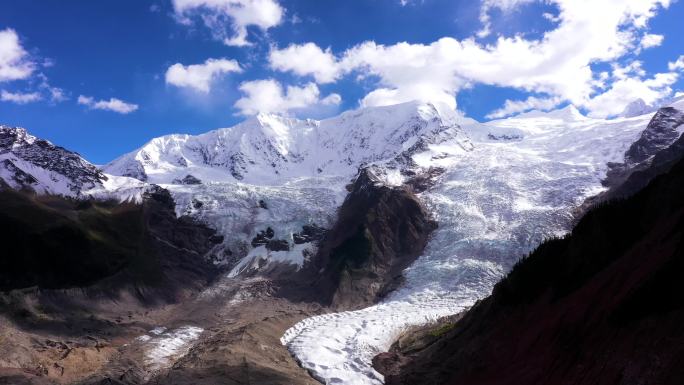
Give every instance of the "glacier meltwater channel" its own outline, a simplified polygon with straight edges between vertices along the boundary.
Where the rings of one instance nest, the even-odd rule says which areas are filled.
[[[305,319],[288,330],[280,340],[313,376],[327,384],[382,384],[384,378],[371,367],[371,360],[375,355],[388,349],[397,336],[409,327],[462,311],[490,293],[493,286],[518,259],[546,238],[561,235],[569,229],[573,212],[586,198],[599,192],[609,162],[621,162],[625,151],[645,127],[650,116],[610,121],[599,121],[580,117],[575,109],[565,109],[554,114],[524,115],[518,118],[463,127],[473,139],[474,149],[467,153],[436,159],[414,155],[414,161],[425,166],[439,166],[447,169],[436,186],[419,196],[440,224],[423,255],[405,272],[406,284],[381,303],[362,310],[323,315]]]

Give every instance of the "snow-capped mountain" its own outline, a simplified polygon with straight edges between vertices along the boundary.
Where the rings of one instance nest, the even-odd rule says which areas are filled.
[[[25,129],[16,127],[0,126],[0,179],[14,189],[25,189],[32,190],[38,193],[72,196],[80,196],[83,191],[101,187],[108,178],[95,166],[83,159],[80,155],[29,134]]]
[[[644,100],[639,98],[628,104],[620,115],[620,117],[629,118],[638,116],[653,112],[655,112],[658,108],[654,106],[647,104]]]
[[[412,102],[394,106],[363,109],[344,113],[337,117],[320,121],[294,119],[271,114],[260,114],[234,127],[216,130],[198,136],[170,135],[154,139],[141,148],[118,159],[105,166],[104,170],[110,174],[128,176],[153,183],[172,184],[191,184],[203,181],[210,182],[238,181],[258,185],[277,185],[297,177],[309,177],[338,175],[353,176],[359,166],[373,162],[394,160],[398,162],[406,161],[412,153],[446,142],[455,142],[463,151],[473,147],[457,126],[458,116],[442,109],[442,114],[435,105]]]
[[[431,160],[472,150],[472,144],[457,123],[463,118],[434,104],[413,102],[393,106],[361,109],[344,113],[337,117],[320,121],[296,119],[269,114],[260,114],[234,127],[215,130],[201,135],[170,135],[154,139],[139,149],[117,159],[103,168],[109,174],[127,176],[163,186],[171,192],[177,204],[177,215],[189,215],[208,223],[224,235],[224,258],[215,262],[233,267],[232,276],[259,268],[263,270],[280,265],[301,266],[316,250],[312,242],[296,242],[307,226],[329,228],[334,220],[336,211],[346,196],[345,187],[358,172],[359,167],[373,163],[383,164],[381,175],[387,184],[401,184],[407,170],[431,166]],[[264,234],[269,234],[268,239],[262,239]]]
[[[0,187],[6,186],[12,189],[30,191],[40,194],[60,195],[77,198],[95,197],[96,198],[141,201],[143,192],[150,187],[133,178],[108,175],[76,153],[29,134],[24,128],[4,126],[0,125]]]
[[[490,293],[492,287],[518,259],[546,238],[562,235],[570,229],[574,213],[586,199],[604,190],[603,181],[611,163],[624,161],[629,147],[641,137],[653,114],[607,120],[584,117],[576,108],[570,106],[560,110],[548,112],[532,112],[483,124],[471,122],[463,125],[463,131],[472,138],[473,150],[462,154],[432,159],[429,163],[444,169],[436,185],[419,195],[439,224],[422,256],[404,272],[406,279],[404,285],[379,304],[362,310],[312,317],[299,323],[286,332],[282,340],[303,366],[324,383],[359,384],[381,384],[384,378],[372,368],[371,360],[378,353],[387,351],[398,335],[408,328],[444,316],[459,313]]]
[[[563,234],[569,229],[575,211],[588,198],[606,189],[604,182],[611,165],[628,163],[634,154],[647,156],[678,138],[681,100],[674,100],[670,110],[608,120],[587,118],[572,106],[549,112],[534,111],[509,118],[480,124],[434,104],[413,102],[394,106],[361,109],[320,121],[261,114],[240,124],[199,135],[170,135],[158,138],[106,165],[101,171],[75,154],[30,136],[24,130],[2,127],[0,143],[1,178],[14,189],[28,186],[40,193],[134,199],[153,182],[169,190],[176,204],[176,215],[189,215],[215,228],[222,237],[223,257],[215,261],[231,267],[232,276],[260,270],[297,267],[315,253],[314,235],[330,227],[347,193],[345,187],[362,167],[370,166],[384,184],[400,185],[413,175],[423,172],[435,180],[419,196],[439,224],[423,255],[405,273],[407,282],[380,304],[366,309],[307,319],[288,331],[282,340],[304,366],[322,380],[359,384],[379,384],[383,378],[370,367],[373,355],[388,348],[396,335],[407,327],[462,310],[484,296],[517,259],[547,237]]]

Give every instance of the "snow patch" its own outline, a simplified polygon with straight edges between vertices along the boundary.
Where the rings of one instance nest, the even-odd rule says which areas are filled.
[[[142,343],[145,354],[145,366],[148,371],[157,371],[169,367],[176,361],[187,353],[204,330],[195,326],[185,326],[172,330],[168,330],[163,327],[158,327],[149,331],[149,334],[138,337],[137,340]]]

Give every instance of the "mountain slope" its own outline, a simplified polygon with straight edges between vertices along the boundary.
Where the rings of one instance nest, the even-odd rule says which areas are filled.
[[[440,330],[442,337],[422,350],[407,355],[384,354],[375,361],[385,371],[387,384],[537,384],[560,383],[585,384],[631,384],[642,383],[679,384],[684,376],[684,295],[682,275],[684,267],[684,161],[679,160],[667,174],[659,176],[646,188],[630,198],[603,204],[587,213],[567,237],[545,242],[526,258],[516,265],[506,278],[496,285],[491,296],[477,304],[462,320]]]
[[[46,289],[85,287],[97,284],[104,288],[129,287],[164,287],[172,300],[173,292],[187,285],[204,285],[218,272],[205,257],[216,242],[212,242],[215,231],[185,218],[176,218],[173,211],[173,201],[166,190],[158,189],[147,193],[142,204],[122,203],[111,201],[78,201],[56,196],[40,196],[12,191],[0,191],[0,236],[4,251],[0,259],[0,292],[35,286]]]
[[[99,169],[86,161],[77,154],[55,145],[45,140],[39,139],[29,134],[22,128],[0,126],[0,180],[10,187],[16,189],[24,189],[46,194],[58,194],[70,196],[78,196],[85,190],[100,187],[107,178]]]

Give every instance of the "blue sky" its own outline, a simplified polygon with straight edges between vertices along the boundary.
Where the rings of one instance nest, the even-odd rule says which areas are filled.
[[[94,163],[104,163],[139,146],[154,137],[170,133],[197,133],[232,125],[259,111],[321,118],[361,106],[384,105],[418,98],[438,102],[480,120],[510,115],[534,108],[549,109],[573,103],[586,113],[598,117],[613,117],[629,102],[639,97],[654,105],[684,90],[681,73],[684,68],[683,3],[664,0],[608,0],[597,2],[578,0],[463,0],[348,0],[208,0],[48,1],[26,0],[0,3],[0,124],[23,126],[36,135],[76,151]]]

